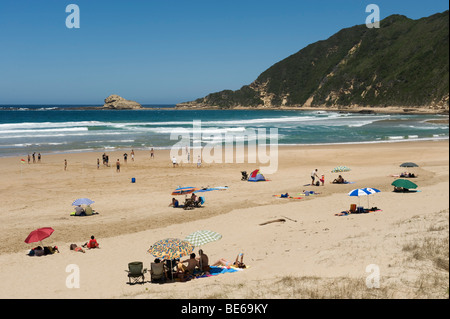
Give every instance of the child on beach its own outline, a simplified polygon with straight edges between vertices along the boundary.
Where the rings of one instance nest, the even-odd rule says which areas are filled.
[[[90,240],[83,245],[83,247],[87,247],[88,249],[99,248],[99,244],[93,235],[92,235]]]

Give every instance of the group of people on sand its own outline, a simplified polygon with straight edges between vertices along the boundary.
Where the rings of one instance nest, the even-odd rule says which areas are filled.
[[[36,152],[33,152],[31,156],[30,155],[29,153],[28,156],[28,164],[32,163],[31,162],[31,157],[34,164],[35,162],[36,164]],[[37,156],[38,163],[42,162],[41,161],[41,153],[38,153]]]
[[[320,178],[318,175],[318,170],[317,168],[311,172],[311,177],[312,181],[311,182],[311,186],[317,186],[321,185],[324,186],[325,178],[326,177],[322,174]],[[317,177],[317,182],[316,180]]]
[[[202,198],[193,193],[192,194],[190,200],[195,207],[200,207],[202,203]],[[170,204],[168,205],[169,207],[171,206],[175,208],[182,207],[179,202],[176,198],[172,198],[172,200]]]
[[[40,247],[42,246],[38,246],[34,248],[33,248],[29,251],[27,255],[30,256],[43,256],[52,254],[56,253],[60,253],[60,252],[57,246],[48,246]],[[85,249],[82,248],[92,249],[99,248],[100,248],[99,244],[93,235],[92,235],[89,241],[84,244],[80,247],[76,244],[72,244],[68,247],[72,250],[76,252],[80,252],[85,253]]]
[[[197,275],[210,275],[211,266],[220,267],[234,267],[243,269],[247,267],[243,261],[244,253],[239,253],[234,262],[229,261],[223,258],[210,265],[208,256],[201,249],[198,251],[199,255],[197,258],[195,253],[190,254],[189,258],[182,260],[178,259],[172,260],[166,260],[163,264],[158,257],[155,259],[153,264],[163,268],[164,274],[160,279],[163,281],[175,279],[174,280],[184,281],[192,279]]]
[[[80,252],[85,253],[85,249],[82,248],[92,249],[99,248],[100,248],[99,244],[95,238],[96,237],[92,235],[89,241],[82,245],[82,247],[80,247],[76,244],[71,244],[70,246],[70,250],[72,250],[76,252]]]
[[[31,249],[30,250],[27,255],[30,256],[36,256],[40,257],[41,256],[50,255],[55,253],[59,253],[59,250],[57,246],[47,246],[41,247],[43,246],[38,246]]]

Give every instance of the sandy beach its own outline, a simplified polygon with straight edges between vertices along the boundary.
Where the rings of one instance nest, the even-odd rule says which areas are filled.
[[[21,163],[21,157],[0,158],[2,204],[0,242],[0,298],[165,298],[448,298],[449,170],[449,141],[437,141],[307,146],[279,146],[278,171],[264,176],[271,181],[252,183],[241,180],[241,171],[251,172],[259,167],[264,175],[264,166],[257,163],[211,164],[204,163],[200,169],[192,163],[173,168],[168,151],[157,151],[153,160],[149,151],[136,151],[135,160],[123,163],[123,152],[108,152],[111,166],[95,165],[103,153],[43,154],[41,163]],[[167,237],[183,238],[195,231],[205,229],[221,233],[223,238],[202,247],[212,263],[220,258],[233,260],[241,251],[249,268],[215,276],[165,284],[129,285],[126,270],[129,262],[142,261],[147,269],[155,258],[146,251],[154,242]],[[172,191],[179,186],[209,187],[228,186],[227,190],[202,193],[206,200],[204,207],[187,210],[169,207]],[[38,244],[26,244],[24,240],[31,231],[40,227],[51,227],[56,231],[43,241],[44,245],[58,245],[60,253],[39,257],[28,257],[27,251]],[[343,216],[334,215],[347,209],[359,199],[346,195],[351,189],[373,187],[382,191],[369,197],[370,207],[378,207],[381,211]],[[394,193],[391,184],[396,178],[391,176],[407,170],[418,175],[413,181],[419,186],[416,193]],[[96,201],[92,206],[100,214],[87,217],[71,217],[72,201],[83,196]],[[92,234],[98,239],[101,249],[88,250],[85,254],[69,251],[71,242],[81,246]],[[377,265],[380,276],[380,288],[368,288],[365,281],[371,273],[366,271],[369,265]],[[329,172],[340,164],[351,168],[350,172],[343,173],[344,178],[354,184],[330,184],[337,174]],[[80,271],[80,288],[68,288],[65,281],[71,273],[68,265],[76,265]],[[310,183],[310,172],[315,168],[326,177],[324,186],[303,186]],[[407,169],[398,166],[404,162],[416,162],[420,167]],[[302,199],[285,199],[272,196],[287,193]],[[298,194],[306,190],[321,193],[306,197]],[[122,163],[120,172],[116,172],[116,158]],[[360,203],[367,207],[367,197],[360,197]],[[259,225],[277,219],[285,221]],[[64,171],[65,158],[69,164]]]

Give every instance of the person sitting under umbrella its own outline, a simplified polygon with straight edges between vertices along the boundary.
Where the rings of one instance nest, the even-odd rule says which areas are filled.
[[[197,258],[200,270],[206,274],[209,275],[209,271],[210,269],[208,256],[205,254],[204,253],[202,249],[200,249],[199,252],[199,257]]]
[[[191,253],[190,256],[190,258],[185,260],[178,263],[178,267],[179,269],[181,268],[184,272],[186,274],[190,276],[194,274],[195,268],[199,266],[198,259],[197,261],[195,253]],[[184,266],[184,263],[187,263],[187,266]]]
[[[86,216],[86,212],[85,211],[81,206],[82,205],[77,205],[75,208],[75,216]]]

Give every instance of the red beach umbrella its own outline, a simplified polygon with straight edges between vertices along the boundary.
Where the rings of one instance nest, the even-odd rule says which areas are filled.
[[[54,229],[50,227],[44,227],[35,230],[31,232],[25,240],[25,243],[32,243],[41,241],[46,238],[50,236],[54,231]]]

